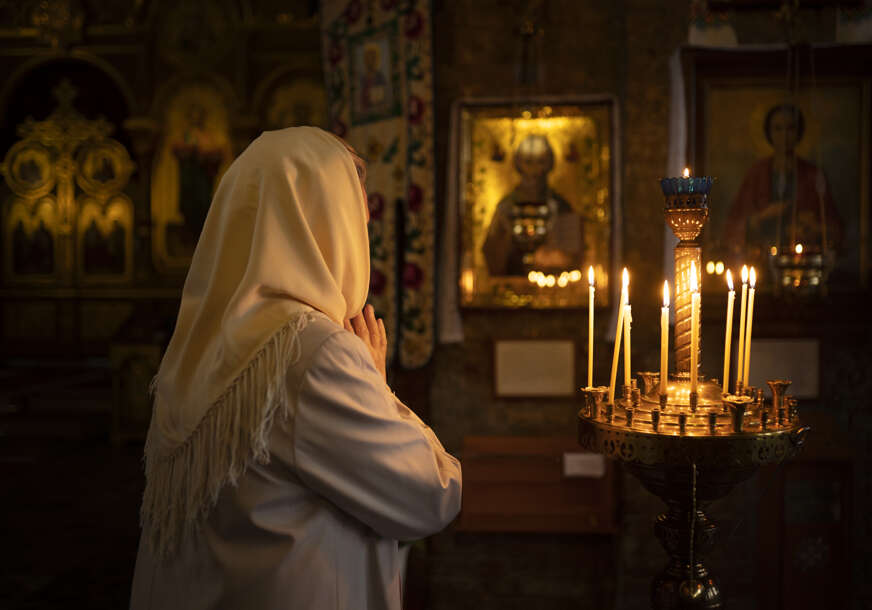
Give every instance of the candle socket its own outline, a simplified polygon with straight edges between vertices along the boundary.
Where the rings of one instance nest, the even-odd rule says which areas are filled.
[[[634,409],[630,408],[628,408],[625,413],[626,415],[626,423],[627,427],[632,428],[633,423]]]
[[[772,401],[773,407],[776,411],[776,412],[784,406],[784,397],[788,388],[791,384],[791,380],[777,379],[775,380],[767,380],[767,384],[772,392]]]
[[[768,426],[769,415],[768,411],[763,410],[765,411],[761,411],[760,415],[761,427],[764,431],[767,430]]]
[[[733,430],[735,433],[739,433],[743,432],[744,419],[747,408],[752,401],[747,396],[733,395],[729,395],[723,398],[724,404],[728,405],[732,412],[733,426]]]
[[[740,396],[744,395],[744,385],[742,380],[741,379],[737,379],[736,386],[736,395]]]
[[[764,394],[762,388],[757,388],[754,390],[755,396],[755,401],[758,406],[762,407],[764,403]]]
[[[639,388],[633,386],[631,394],[632,403],[634,407],[639,407],[641,403],[641,393]]]
[[[659,372],[652,372],[646,371],[637,373],[637,375],[641,377],[642,383],[641,391],[643,395],[647,395],[659,386],[660,378]]]
[[[606,422],[611,423],[613,418],[613,414],[614,406],[610,403],[606,403],[604,409],[604,417]]]
[[[593,387],[581,388],[585,402],[585,408],[590,419],[597,419],[602,405],[606,400],[608,393],[608,388],[604,386],[597,386]]]
[[[689,395],[689,400],[690,410],[695,413],[697,409],[698,403],[698,392],[691,392]]]
[[[708,417],[709,431],[712,435],[716,434],[717,428],[717,412],[709,412]]]
[[[622,386],[622,395],[623,399],[629,403],[631,401],[632,387],[626,384]]]
[[[779,426],[783,426],[785,424],[786,414],[786,408],[782,406],[777,409],[777,421]]]
[[[667,400],[668,396],[666,393],[662,393],[660,394],[659,395],[659,406],[661,410],[665,410],[667,405]]]
[[[678,413],[679,434],[683,435],[686,433],[687,413]]]
[[[652,425],[655,432],[659,431],[660,417],[660,410],[656,408],[651,411]]]

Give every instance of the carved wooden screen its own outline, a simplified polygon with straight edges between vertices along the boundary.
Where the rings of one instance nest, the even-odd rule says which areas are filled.
[[[103,118],[89,120],[72,107],[77,90],[65,79],[53,92],[59,106],[41,122],[29,118],[18,127],[19,140],[8,151],[0,169],[12,194],[3,204],[4,281],[13,284],[63,286],[105,283],[126,283],[132,279],[132,246],[133,204],[124,191],[134,167],[126,148],[109,136],[114,127]]]

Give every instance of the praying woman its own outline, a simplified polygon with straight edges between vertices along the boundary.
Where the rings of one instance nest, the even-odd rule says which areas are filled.
[[[436,534],[455,518],[461,503],[461,464],[444,449],[433,432],[389,390],[385,377],[386,332],[366,301],[370,272],[364,161],[338,137],[311,126],[262,133],[231,165],[217,186],[185,283],[176,326],[154,382],[154,407],[145,450],[146,487],[141,510],[142,533],[131,595],[131,610],[279,609],[310,610],[400,610],[402,596],[400,543]]]

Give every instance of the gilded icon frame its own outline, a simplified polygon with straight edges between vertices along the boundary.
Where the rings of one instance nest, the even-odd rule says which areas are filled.
[[[459,305],[466,308],[587,308],[589,301],[587,270],[591,265],[595,272],[595,306],[602,307],[610,303],[609,277],[613,277],[620,222],[620,141],[617,104],[613,96],[587,96],[583,97],[543,97],[523,99],[463,99],[455,102],[452,115],[452,147],[451,188],[456,195],[460,232],[458,281]],[[540,197],[532,207],[529,200]]]

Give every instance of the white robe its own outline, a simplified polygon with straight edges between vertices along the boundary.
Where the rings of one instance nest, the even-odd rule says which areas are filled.
[[[290,418],[275,420],[270,438],[270,464],[252,464],[236,486],[225,487],[199,534],[186,540],[180,553],[161,563],[152,555],[144,538],[139,546],[131,598],[131,610],[265,609],[326,610],[400,610],[402,597],[401,568],[398,541],[422,538],[443,529],[459,513],[461,498],[460,462],[446,452],[432,431],[392,394],[373,364],[363,341],[320,314],[300,332],[301,358],[287,373],[287,389],[293,406]]]

